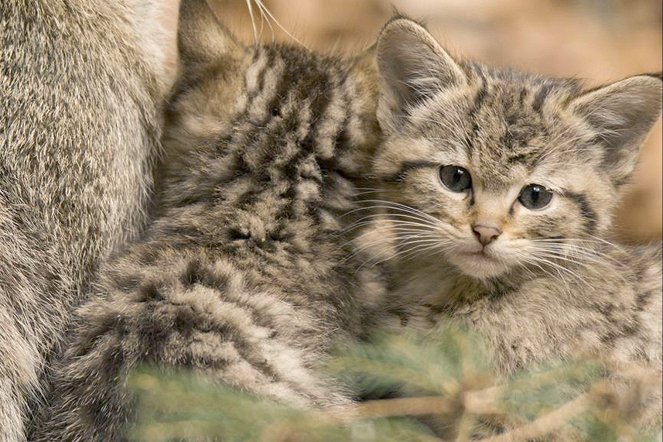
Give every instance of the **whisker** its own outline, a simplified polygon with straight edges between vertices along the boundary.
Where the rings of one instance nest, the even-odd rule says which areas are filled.
[[[278,28],[280,28],[285,34],[303,47],[309,49],[308,47],[292,34],[276,19],[263,2],[262,0],[254,0],[260,11],[264,14],[267,19],[268,24],[272,30],[273,34],[273,29],[270,23],[270,20],[274,22]],[[250,2],[252,0],[246,0]]]
[[[608,261],[620,267],[624,265],[621,261],[595,248],[586,247],[581,244],[596,242],[592,240],[576,239],[570,239],[568,244],[562,241],[551,241],[533,240],[532,242],[536,243],[539,249],[543,245],[545,250],[553,251],[557,253],[565,252],[565,254],[590,261],[599,264]]]
[[[247,8],[248,6],[248,11],[250,16],[251,24],[253,29],[254,39],[255,44],[259,44],[259,40],[258,33],[253,10],[253,3],[252,5],[253,0],[246,0]]]
[[[420,210],[410,206],[395,202],[386,200],[380,200],[374,199],[372,200],[360,200],[359,203],[365,202],[368,203],[375,203],[379,205],[388,206],[383,208],[394,208],[395,210],[400,209],[409,213],[417,214],[429,219],[435,222],[439,222],[438,219]]]
[[[584,285],[588,286],[588,284],[582,276],[568,268],[553,261],[549,259],[537,256],[533,256],[532,259],[537,261],[548,265],[560,271],[566,272],[566,274],[572,277],[577,281]],[[562,275],[560,272],[560,277],[564,280]]]
[[[411,258],[416,255],[421,253],[421,251],[428,251],[439,248],[440,244],[436,243],[434,244],[419,244],[412,247],[408,249],[399,251],[393,254],[386,258],[378,260],[371,265],[373,267],[380,264],[385,262],[391,260],[398,258],[402,260],[406,260]],[[359,267],[358,270],[364,267],[368,262],[366,262]]]
[[[403,213],[396,214],[374,213],[372,214],[366,215],[360,218],[355,222],[361,222],[365,220],[377,219],[392,220],[395,222],[409,222],[414,223],[415,221],[420,225],[425,225],[431,227],[439,227],[428,220],[420,218],[410,214],[401,214]]]

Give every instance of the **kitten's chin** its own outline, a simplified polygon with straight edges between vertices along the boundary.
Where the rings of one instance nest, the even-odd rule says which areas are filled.
[[[482,253],[461,253],[448,258],[451,263],[455,266],[463,273],[474,278],[481,279],[485,279],[498,276],[509,270],[509,266],[498,260]]]

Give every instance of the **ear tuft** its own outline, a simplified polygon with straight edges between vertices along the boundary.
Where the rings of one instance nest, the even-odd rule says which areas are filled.
[[[203,66],[214,62],[222,57],[239,53],[242,50],[231,34],[219,21],[206,0],[182,0],[180,9],[178,41],[178,47],[181,65],[188,67]]]
[[[439,44],[423,26],[412,20],[398,15],[387,23],[380,34],[377,44],[377,58],[378,66],[383,82],[383,88],[380,108],[381,107],[382,124],[398,124],[410,111],[445,88],[466,84],[467,80],[462,68]]]
[[[661,114],[663,84],[661,73],[638,75],[592,90],[575,99],[571,105],[571,109],[586,120],[597,133],[597,136],[605,150],[604,161],[606,167],[616,183],[623,183],[629,177],[637,162],[640,148],[650,130]]]

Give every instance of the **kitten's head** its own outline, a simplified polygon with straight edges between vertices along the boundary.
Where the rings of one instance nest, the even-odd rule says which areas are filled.
[[[637,161],[640,146],[661,112],[661,75],[638,75],[596,89],[584,90],[578,81],[555,79],[493,69],[479,64],[456,60],[420,25],[406,18],[396,18],[385,26],[377,44],[378,63],[383,85],[377,118],[388,138],[375,161],[375,173],[383,180],[385,197],[394,203],[393,222],[405,245],[412,244],[412,251],[437,251],[464,273],[481,278],[493,277],[526,263],[541,264],[574,247],[578,249],[606,233],[623,184],[627,182]]]
[[[161,205],[180,205],[199,199],[213,200],[248,193],[249,189],[284,186],[301,178],[301,192],[311,193],[312,181],[321,182],[335,175],[330,169],[339,169],[346,175],[357,175],[369,167],[379,130],[375,117],[377,101],[377,72],[372,50],[351,59],[321,55],[302,48],[275,44],[246,46],[239,43],[217,19],[205,0],[182,1],[178,37],[179,67],[178,77],[166,110],[167,122],[164,142],[169,157],[165,167],[166,185]],[[234,179],[237,189],[230,192],[227,187]]]

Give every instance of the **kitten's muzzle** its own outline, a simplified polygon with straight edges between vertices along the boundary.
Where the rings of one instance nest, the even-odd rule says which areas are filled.
[[[476,224],[472,226],[473,232],[478,241],[485,247],[486,246],[497,239],[501,235],[502,231],[498,228],[494,226],[487,225],[481,224]]]

